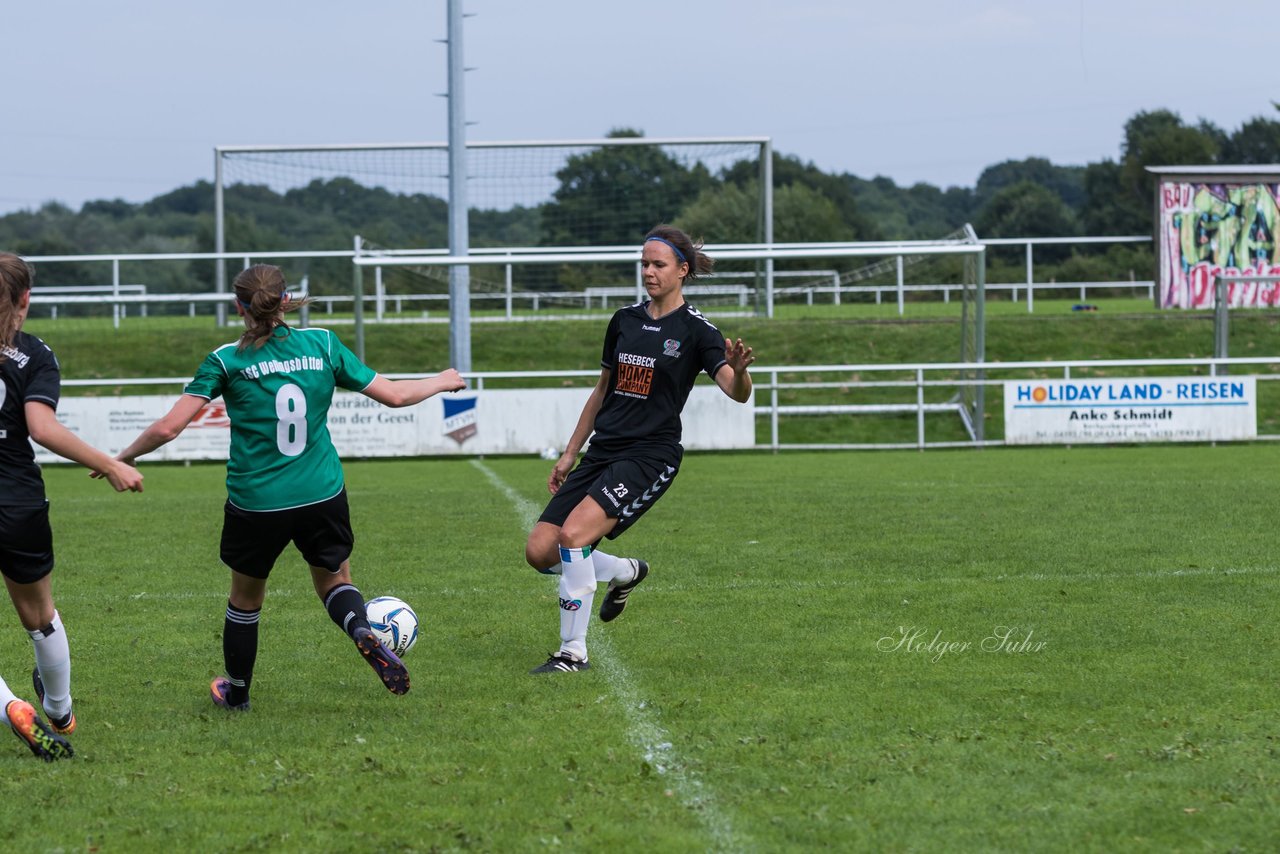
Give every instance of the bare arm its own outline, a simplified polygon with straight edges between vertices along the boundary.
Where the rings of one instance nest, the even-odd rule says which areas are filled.
[[[176,438],[207,403],[205,398],[189,394],[183,394],[168,413],[148,426],[139,437],[118,455],[119,459],[131,465],[135,462],[136,458],[151,452]]]
[[[554,465],[548,480],[548,489],[553,495],[557,492],[576,462],[577,455],[593,431],[596,417],[602,405],[609,385],[611,373],[610,369],[604,369],[597,383],[586,402],[564,452]]]
[[[740,338],[735,342],[725,339],[726,364],[721,366],[715,376],[716,383],[727,396],[740,403],[749,401],[752,389],[752,382],[748,369],[755,359],[752,348],[745,346]]]
[[[58,455],[81,464],[90,469],[98,476],[107,478],[116,491],[142,491],[142,474],[132,467],[87,444],[58,421],[54,409],[43,402],[29,401],[24,404],[24,413],[30,435],[37,443]]]
[[[466,387],[459,373],[452,367],[435,376],[421,379],[403,380],[393,380],[378,375],[361,393],[384,405],[397,408],[414,405],[439,393],[462,390]]]

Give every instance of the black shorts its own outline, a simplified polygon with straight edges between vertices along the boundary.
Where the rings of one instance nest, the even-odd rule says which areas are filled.
[[[0,572],[7,578],[17,583],[26,584],[37,582],[49,574],[54,566],[52,535],[47,500],[42,506],[0,506]]]
[[[354,535],[351,526],[345,487],[338,495],[319,503],[277,511],[248,511],[235,506],[228,501],[225,507],[220,552],[221,560],[233,570],[258,579],[267,579],[275,562],[288,544],[292,541],[309,565],[337,572],[350,555],[354,544]]]
[[[561,526],[582,499],[589,496],[603,509],[606,515],[618,521],[606,536],[613,540],[638,520],[665,492],[678,472],[682,454],[678,445],[673,453],[663,456],[650,456],[635,458],[593,459],[589,452],[569,475],[545,508],[539,520]]]

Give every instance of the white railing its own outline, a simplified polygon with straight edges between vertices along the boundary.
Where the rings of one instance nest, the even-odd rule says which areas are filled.
[[[502,303],[505,318],[512,319],[516,303],[536,306],[549,298],[562,299],[560,292],[531,293],[515,287],[513,269],[518,265],[635,262],[639,253],[635,246],[597,247],[526,247],[475,248],[463,259],[450,257],[445,249],[380,250],[373,251],[337,250],[203,253],[109,254],[32,256],[26,259],[38,266],[60,263],[101,264],[110,268],[110,291],[96,296],[82,290],[80,296],[48,301],[64,305],[78,303],[120,306],[166,302],[186,303],[190,314],[200,302],[218,303],[225,296],[215,293],[155,294],[130,294],[121,278],[120,264],[186,261],[224,261],[247,267],[256,262],[344,258],[375,271],[374,295],[362,297],[362,305],[372,305],[377,320],[385,319],[388,306],[398,299],[400,307],[411,301],[439,301],[445,294],[388,294],[382,285],[381,270],[393,266],[445,266],[458,263],[503,267],[505,283],[500,290],[472,290],[473,301]],[[872,294],[876,302],[896,296],[899,314],[905,314],[907,293],[940,293],[945,302],[963,286],[956,284],[906,284],[903,273],[903,259],[959,251],[980,252],[984,246],[1025,246],[1027,280],[1017,283],[986,283],[987,291],[1011,293],[1014,300],[1025,294],[1028,310],[1032,310],[1036,291],[1077,291],[1082,302],[1091,291],[1143,288],[1154,302],[1154,285],[1151,281],[1035,282],[1032,250],[1038,246],[1151,242],[1147,236],[1061,238],[999,238],[971,245],[957,240],[927,241],[760,244],[720,244],[706,247],[709,254],[721,260],[762,259],[771,267],[774,260],[860,257],[896,259],[896,281],[879,284],[842,284],[839,273],[829,270],[785,271],[767,270],[761,303],[771,317],[774,297],[803,297],[808,304],[828,297],[834,304],[851,295]],[[322,300],[329,305],[355,305],[354,294],[326,294]],[[811,278],[803,285],[773,287],[774,278]],[[748,283],[750,297],[755,297],[757,284]],[[569,298],[586,299],[582,291]],[[642,293],[637,273],[636,294]],[[733,273],[719,278],[733,280]]]
[[[1086,301],[1086,285],[1096,288],[1114,288],[1146,286],[1149,298],[1154,302],[1154,283],[1149,281],[1102,283],[1036,283],[1034,277],[1033,249],[1038,246],[1142,243],[1152,243],[1152,236],[1130,236],[1043,238],[996,238],[984,240],[984,244],[991,246],[1023,246],[1025,253],[1025,281],[1020,285],[1010,285],[1013,300],[1017,302],[1019,288],[1024,289],[1028,313],[1033,312],[1035,290],[1073,288],[1078,287],[1081,301]],[[988,289],[993,289],[992,285],[988,284]],[[1003,285],[995,288],[1005,289]]]
[[[751,372],[754,379],[754,413],[762,430],[766,424],[768,439],[755,445],[758,450],[809,450],[912,449],[1001,446],[1004,439],[949,441],[927,441],[925,428],[927,417],[940,415],[961,418],[964,406],[957,398],[939,402],[926,402],[927,391],[935,389],[960,390],[966,387],[999,386],[1007,380],[1044,379],[1047,371],[1069,380],[1074,372],[1108,369],[1134,369],[1129,375],[1143,375],[1146,369],[1204,369],[1209,376],[1224,373],[1231,367],[1254,369],[1244,374],[1263,382],[1280,380],[1280,375],[1256,370],[1265,366],[1280,364],[1280,356],[1270,357],[1027,361],[777,366],[754,366]],[[817,444],[781,442],[780,429],[783,420],[823,415],[905,415],[915,417],[915,441],[871,443],[842,442]],[[495,383],[506,389],[522,380],[550,378],[580,380],[585,384],[599,377],[599,369],[582,370],[469,372],[464,375],[477,391]],[[154,377],[150,378],[63,379],[63,387],[183,386],[191,377]],[[851,393],[874,389],[901,389],[902,399],[871,403],[849,403]],[[783,404],[780,396],[789,391],[818,392],[832,390],[831,400],[804,404]],[[1258,441],[1280,441],[1280,434],[1258,434]],[[415,377],[419,374],[386,374],[394,379]],[[998,372],[999,380],[988,377]]]

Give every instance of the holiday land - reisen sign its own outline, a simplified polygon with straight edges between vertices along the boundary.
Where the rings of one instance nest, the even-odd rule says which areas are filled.
[[[1005,440],[1006,444],[1055,444],[1147,442],[1187,442],[1249,440],[1257,437],[1257,401],[1255,377],[1212,377],[1033,380],[1005,381],[1004,386]]]

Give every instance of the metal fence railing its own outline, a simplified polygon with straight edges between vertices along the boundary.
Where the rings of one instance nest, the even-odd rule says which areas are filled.
[[[734,302],[743,301],[769,317],[775,301],[838,304],[850,298],[868,297],[878,303],[896,299],[898,314],[907,313],[907,295],[937,294],[947,302],[965,286],[958,283],[905,281],[903,260],[934,254],[981,251],[985,247],[1025,247],[1025,281],[985,283],[987,291],[1025,299],[1030,312],[1037,293],[1077,293],[1081,301],[1103,291],[1143,292],[1154,301],[1153,282],[1128,278],[1083,282],[1035,281],[1034,257],[1036,247],[1150,243],[1150,236],[1058,238],[1000,238],[965,244],[957,240],[923,241],[711,245],[706,251],[718,259],[758,259],[766,268],[758,279],[733,273],[710,278],[707,283],[734,288]],[[133,305],[143,314],[146,306],[178,302],[192,315],[202,305],[219,306],[223,295],[211,285],[175,292],[173,287],[163,288],[146,272],[184,261],[245,267],[259,261],[304,266],[326,259],[347,259],[373,272],[369,292],[357,295],[348,282],[326,292],[312,291],[328,313],[371,309],[373,322],[405,318],[406,312],[420,315],[447,300],[447,291],[391,293],[383,284],[382,273],[394,266],[442,266],[450,263],[446,250],[432,249],[362,251],[344,250],[226,252],[222,253],[133,253],[33,256],[26,258],[36,266],[49,266],[56,277],[58,264],[73,264],[97,277],[93,284],[73,286],[54,280],[39,289],[37,306],[110,305],[117,325]],[[610,246],[573,248],[537,247],[474,248],[468,257],[469,263],[501,270],[502,282],[489,290],[473,290],[470,297],[478,309],[498,309],[502,319],[512,319],[519,310],[540,310],[559,303],[583,305],[589,298],[583,290],[527,289],[519,285],[513,271],[546,264],[594,264],[635,258],[635,247]],[[880,258],[887,260],[885,281],[853,281],[834,270],[774,270],[772,262],[783,259]],[[121,265],[129,269],[127,283]]]

